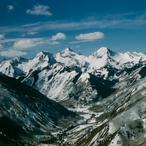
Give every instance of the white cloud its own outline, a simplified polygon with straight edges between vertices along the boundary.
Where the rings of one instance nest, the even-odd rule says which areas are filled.
[[[75,40],[82,41],[92,41],[104,38],[104,33],[100,32],[93,32],[91,33],[86,33],[80,34],[75,37],[77,39]]]
[[[55,41],[60,40],[65,40],[66,39],[66,35],[64,33],[58,32],[60,33],[57,33],[51,37],[51,40]]]
[[[0,49],[4,48],[3,47],[3,45],[2,42],[4,41],[4,37],[5,38],[3,34],[0,34]]]
[[[50,11],[50,7],[45,5],[34,5],[32,9],[28,9],[26,12],[27,14],[36,15],[42,15],[51,16],[52,14]]]
[[[1,34],[0,37],[0,56],[13,57],[17,56],[21,56],[26,55],[28,51],[38,47],[46,45],[56,45],[60,44],[60,41],[58,41],[66,38],[66,35],[62,33],[57,33],[56,35],[48,37],[29,38],[15,38],[3,39],[4,37],[5,36]],[[4,46],[3,48],[3,44],[10,44],[7,46],[8,45],[4,45]]]
[[[10,11],[14,9],[14,6],[12,5],[8,5],[8,10]]]
[[[13,57],[27,55],[25,54],[27,53],[22,51],[9,49],[9,50],[4,51],[0,51],[0,55],[2,56],[9,57]]]
[[[0,34],[0,40],[3,40],[4,39],[4,35],[2,34]]]
[[[57,45],[61,43],[58,41],[60,39],[53,40],[50,38],[23,38],[21,39],[15,39],[17,40],[13,42],[13,48],[16,50],[24,50],[35,47],[48,44],[49,45]]]
[[[36,46],[36,48],[40,46],[49,45],[57,45],[61,43],[58,41],[66,38],[66,35],[62,33],[58,33],[53,36],[42,38],[44,37],[32,38],[18,38],[4,39],[4,35],[0,34],[0,55],[3,56],[9,57],[20,56],[26,55],[26,53],[30,50],[34,49]],[[8,47],[4,45],[4,46],[3,48],[3,44],[10,44],[9,45]]]
[[[135,15],[132,18],[130,13],[129,15],[127,14],[112,15],[107,15],[100,19],[95,19],[97,18],[91,19],[83,19],[79,21],[58,21],[60,20],[53,21],[37,22],[18,26],[0,26],[1,33],[19,32],[24,33],[33,31],[36,32],[48,31],[53,30],[58,31],[63,30],[61,31],[72,30],[70,31],[77,30],[96,29],[112,28],[113,29],[121,28],[128,29],[134,29],[136,28],[145,29],[146,23],[146,16],[142,13],[143,14]]]
[[[31,39],[20,39],[22,40],[15,41],[13,45],[14,48],[19,49],[23,49],[30,48],[35,46],[35,42]]]

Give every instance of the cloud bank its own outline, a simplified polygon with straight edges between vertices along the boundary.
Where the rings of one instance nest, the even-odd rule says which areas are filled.
[[[58,32],[60,33],[56,33],[56,34],[52,36],[51,40],[55,41],[60,40],[65,40],[66,39],[66,35],[64,33]]]
[[[10,50],[2,51],[0,53],[1,56],[10,57],[22,56],[27,54],[27,53],[23,51],[8,49]]]
[[[77,39],[75,40],[82,41],[92,41],[104,38],[104,33],[100,32],[93,32],[91,33],[86,33],[80,34],[75,37]]]
[[[50,7],[46,5],[34,5],[32,9],[28,9],[26,12],[27,14],[34,15],[41,15],[52,16],[52,13],[50,11]]]

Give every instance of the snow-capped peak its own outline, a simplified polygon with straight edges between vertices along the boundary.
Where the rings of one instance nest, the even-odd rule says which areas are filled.
[[[48,61],[48,63],[52,64],[56,62],[53,55],[51,53],[44,51],[39,52],[36,56],[37,57],[34,57],[35,60],[42,61]]]
[[[60,54],[63,56],[73,56],[78,55],[75,51],[70,48],[65,48]]]
[[[104,56],[102,55],[108,54],[108,48],[104,47],[101,47],[97,52],[97,54],[100,56]]]
[[[65,47],[64,52],[68,53],[69,52],[75,52],[70,48],[66,48]]]
[[[118,63],[120,66],[127,67],[131,67],[136,64],[141,63],[139,62],[143,61],[141,62],[146,61],[146,54],[142,53],[132,52],[126,52],[122,53],[118,53],[114,58]]]
[[[86,63],[87,57],[87,56],[82,55],[75,52],[71,49],[69,48],[65,48],[67,49],[63,49],[65,50],[56,54],[56,60],[61,63],[62,63],[66,66],[75,66],[82,67],[81,71],[85,65],[86,66],[87,61]]]
[[[80,54],[77,53],[73,50],[69,48],[66,48],[62,51],[58,53],[54,57],[51,53],[44,51],[39,52],[34,58],[28,60],[20,57],[21,58],[14,58],[11,60],[2,61],[0,64],[1,70],[0,68],[0,72],[5,72],[6,69],[7,71],[7,75],[11,74],[11,72],[12,72],[12,77],[14,71],[13,71],[9,71],[14,68],[15,70],[16,66],[18,69],[27,74],[31,72],[36,70],[39,71],[54,64],[55,63],[60,63],[65,66],[70,67],[77,67],[80,71],[85,72],[93,73],[94,72],[99,72],[99,71],[105,74],[105,70],[107,73],[108,68],[111,68],[119,70],[122,69],[131,67],[141,62],[146,61],[146,54],[142,53],[133,52],[117,53],[116,53],[112,51],[106,47],[101,47],[92,55],[87,56]]]
[[[45,57],[46,56],[50,57],[54,56],[50,53],[45,51],[40,51],[42,52],[37,53],[36,57],[43,57],[41,56]]]
[[[112,51],[106,47],[102,47],[98,49],[97,52],[94,53],[95,56],[100,57],[105,57],[106,55],[106,57],[115,55],[116,53]]]
[[[56,63],[56,61],[52,54],[48,52],[42,51],[43,52],[39,52],[34,58],[30,60],[26,63],[19,66],[23,71],[29,73],[31,69],[32,70],[36,70],[40,69],[39,70],[44,68],[55,63]]]

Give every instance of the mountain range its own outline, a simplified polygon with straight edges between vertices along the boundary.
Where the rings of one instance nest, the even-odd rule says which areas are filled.
[[[117,53],[105,47],[102,47],[92,54],[87,56],[74,52],[72,49],[68,48],[54,55],[48,52],[43,51],[39,53],[33,58],[30,59],[19,57],[1,60],[0,65],[0,95],[1,105],[0,126],[0,139],[5,145],[11,143],[15,145],[25,144],[32,145],[43,145],[47,144],[51,146],[50,144],[66,146],[70,145],[74,146],[133,146],[146,145],[146,110],[145,106],[146,94],[146,53],[134,52]],[[19,140],[12,135],[20,136]]]

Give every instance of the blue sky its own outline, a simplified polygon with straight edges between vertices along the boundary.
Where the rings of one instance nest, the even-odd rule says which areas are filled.
[[[0,3],[0,55],[9,57],[18,56],[32,56],[41,50],[45,50],[50,52],[55,53],[62,50],[67,47],[71,47],[75,51],[85,54],[90,54],[97,50],[100,47],[105,46],[115,51],[141,51],[145,52],[146,46],[146,0],[1,0]]]

